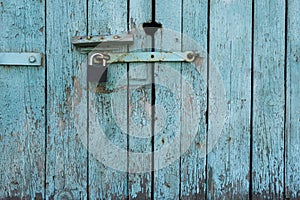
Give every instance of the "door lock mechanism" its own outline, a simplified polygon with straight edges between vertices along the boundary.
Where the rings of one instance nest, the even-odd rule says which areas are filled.
[[[102,83],[107,82],[107,62],[110,58],[110,56],[102,53],[94,53],[90,55],[89,54],[88,61],[87,79],[89,82],[93,82]]]
[[[115,51],[120,49],[121,46],[133,44],[134,39],[132,34],[118,34],[120,35],[102,36],[79,36],[73,37],[73,44],[80,48],[82,53],[88,53],[88,81],[92,82],[96,82],[100,83],[107,82],[107,70],[108,64],[117,63],[134,63],[141,62],[145,63],[154,62],[193,62],[202,58],[198,52],[192,51],[179,52],[161,51],[151,52],[153,51],[131,52],[126,52],[116,53]]]
[[[109,57],[111,56],[100,53],[96,53],[92,54],[89,58],[89,65],[103,65],[101,66],[106,67],[107,65],[107,61],[111,58]]]

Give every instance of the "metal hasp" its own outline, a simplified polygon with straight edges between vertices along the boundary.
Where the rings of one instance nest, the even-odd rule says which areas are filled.
[[[87,80],[91,82],[96,82],[101,83],[107,81],[107,70],[108,64],[117,63],[131,63],[142,62],[147,63],[152,62],[193,62],[196,58],[200,58],[199,53],[193,51],[181,52],[176,52],[158,51],[154,52],[150,51],[133,52],[125,52],[117,53],[112,51],[116,50],[120,50],[122,46],[133,44],[134,38],[132,34],[116,34],[118,35],[88,36],[77,36],[73,37],[72,43],[80,49],[81,53],[89,53],[88,56]]]
[[[121,53],[109,53],[105,54],[100,52],[91,53],[88,57],[88,64],[87,75],[88,81],[93,82],[99,82],[99,83],[107,81],[107,64],[118,63],[125,63],[148,62],[193,62],[199,55],[194,52],[191,51],[187,52],[143,52]]]
[[[31,53],[25,52],[27,53],[17,52],[0,52],[0,65],[5,66],[28,66],[41,66],[42,64],[42,54],[40,53]]]

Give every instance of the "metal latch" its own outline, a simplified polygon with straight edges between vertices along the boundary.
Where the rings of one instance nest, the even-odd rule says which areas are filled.
[[[40,53],[29,53],[9,52],[0,52],[0,65],[9,66],[9,65],[18,66],[41,66],[42,64],[42,54]]]
[[[142,52],[120,53],[100,53],[102,52],[91,53],[88,58],[88,81],[93,82],[106,82],[107,74],[107,68],[108,64],[117,63],[126,63],[149,62],[194,62],[195,58],[199,56],[196,52],[189,51],[185,52]]]
[[[133,63],[142,62],[146,63],[153,62],[192,62],[198,57],[200,57],[198,53],[193,51],[181,52],[162,52],[164,51],[152,52],[149,51],[145,52],[131,52],[119,53],[111,52],[121,47],[119,46],[133,44],[134,39],[132,34],[118,34],[120,35],[98,36],[79,36],[73,37],[73,44],[80,48],[82,53],[89,53],[88,58],[88,81],[95,82],[106,82],[107,74],[107,68],[108,64],[117,63]]]

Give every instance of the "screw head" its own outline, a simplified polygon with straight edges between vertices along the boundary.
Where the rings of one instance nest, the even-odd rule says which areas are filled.
[[[187,56],[188,59],[193,59],[194,58],[194,54],[192,53],[188,53]]]
[[[87,40],[91,40],[92,38],[92,36],[87,36]]]
[[[31,63],[35,63],[36,61],[36,57],[32,55],[32,56],[29,57],[29,62]]]
[[[113,39],[119,39],[122,38],[118,35],[115,35],[114,34]]]

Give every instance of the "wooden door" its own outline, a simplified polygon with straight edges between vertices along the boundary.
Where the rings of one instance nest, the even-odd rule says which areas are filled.
[[[231,0],[185,0],[161,1],[79,0],[70,1],[46,0],[1,0],[0,5],[0,52],[35,52],[44,54],[42,66],[0,66],[0,199],[267,199],[300,198],[300,182],[299,143],[300,139],[299,42],[299,19],[300,3],[296,0],[254,1]],[[86,81],[88,54],[83,54],[72,43],[73,36],[119,35],[121,32],[134,34],[134,43],[112,51],[121,52],[172,52],[199,51],[199,57],[191,62],[121,63],[109,65],[106,84],[99,84]],[[162,24],[152,35],[145,32],[143,24],[152,20]]]

